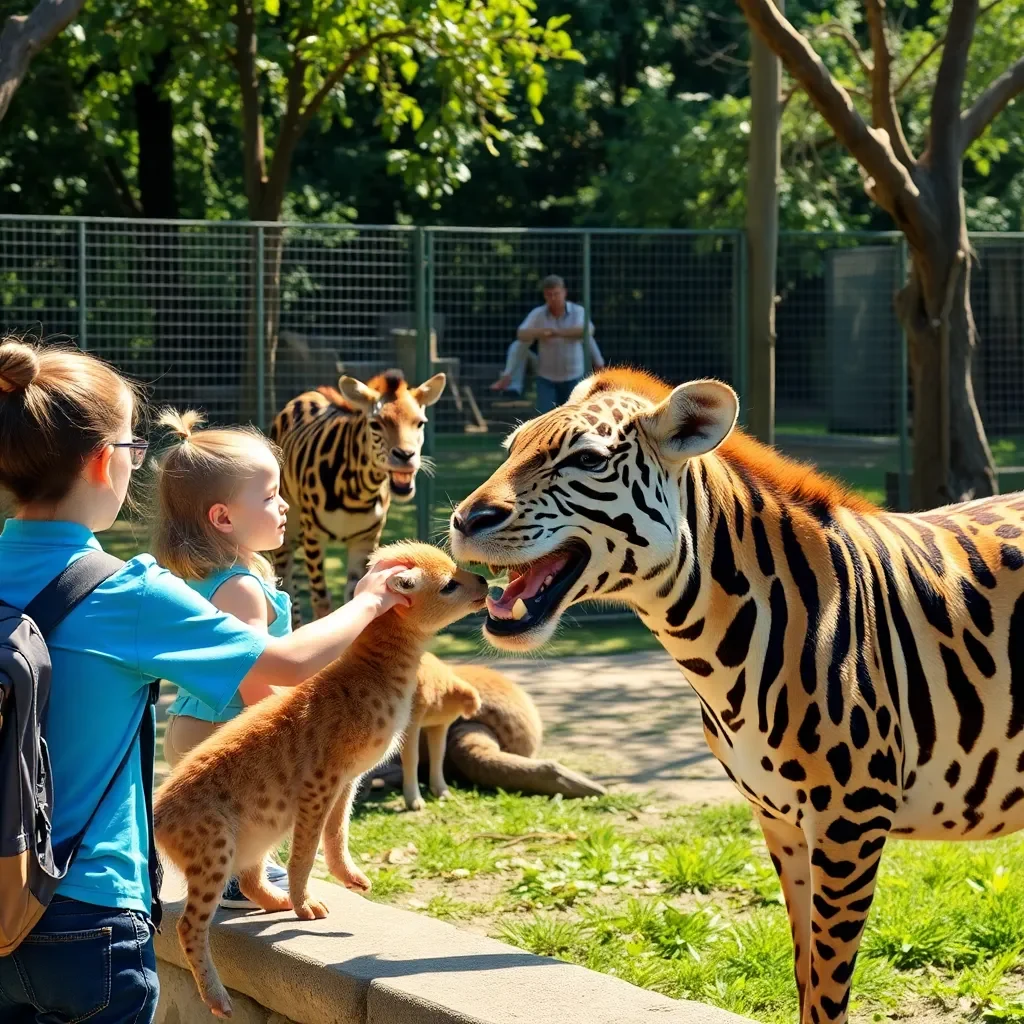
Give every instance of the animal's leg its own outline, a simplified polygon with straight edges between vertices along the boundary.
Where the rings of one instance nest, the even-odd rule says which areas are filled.
[[[331,603],[325,577],[324,558],[324,539],[321,533],[309,522],[303,524],[302,537],[305,558],[310,588],[310,597],[314,618],[320,618],[330,613]]]
[[[328,797],[322,793],[308,794],[300,801],[294,825],[288,865],[289,887],[293,907],[299,919],[308,920],[326,917],[328,913],[327,907],[319,901],[311,898],[308,891],[308,879],[313,866],[325,819],[329,810]]]
[[[425,730],[429,756],[429,780],[430,789],[434,796],[440,799],[448,795],[448,789],[444,776],[443,768],[449,724],[429,726]]]
[[[383,522],[373,528],[368,534],[358,535],[349,539],[347,547],[347,582],[345,594],[346,602],[352,599],[356,587],[366,572],[369,558],[379,541],[383,527]]]
[[[410,721],[405,734],[401,750],[401,757],[403,780],[403,792],[406,808],[415,811],[422,810],[425,806],[419,788],[418,772],[420,748],[420,721]]]
[[[803,832],[798,827],[758,814],[758,819],[774,866],[779,876],[791,928],[794,953],[794,969],[800,1005],[801,1019],[803,1019],[805,995],[810,972],[811,952],[811,920],[812,890],[809,853]]]
[[[205,839],[203,849],[196,851],[192,857],[174,856],[175,863],[184,871],[188,884],[187,902],[177,925],[180,945],[196,982],[201,998],[215,1016],[228,1018],[232,1012],[231,1000],[219,977],[210,953],[209,942],[209,931],[217,900],[222,893],[234,859],[235,843],[226,826],[211,826],[207,819],[202,824],[213,833]]]
[[[324,828],[324,842],[325,856],[330,872],[350,889],[365,892],[371,889],[371,881],[356,865],[352,859],[348,845],[348,833],[350,813],[358,785],[358,779],[354,779],[342,786],[331,810]]]
[[[889,828],[889,819],[878,816],[862,824],[854,823],[841,814],[830,820],[805,819],[804,830],[811,853],[810,863],[812,890],[811,924],[812,942],[809,982],[804,1001],[803,1024],[846,1024],[852,975],[874,892],[877,871]]]
[[[246,897],[254,902],[263,910],[268,913],[292,909],[292,904],[288,894],[278,887],[270,883],[266,876],[265,864],[262,860],[259,864],[245,868],[239,872],[239,884],[242,892]]]

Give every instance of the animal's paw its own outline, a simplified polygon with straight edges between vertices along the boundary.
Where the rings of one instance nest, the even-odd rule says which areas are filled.
[[[214,1016],[223,1019],[227,1019],[231,1017],[233,1012],[232,1004],[226,990],[219,984],[216,989],[208,993],[204,994],[204,1001]]]
[[[368,876],[357,867],[351,865],[346,868],[339,878],[348,889],[359,892],[369,892],[372,886],[371,881]]]
[[[446,784],[444,786],[435,788],[434,786],[431,786],[431,791],[437,800],[442,801],[448,798],[450,794],[450,791]]]
[[[422,811],[425,807],[425,803],[421,795],[417,794],[415,797],[411,798],[407,796],[405,799],[406,809],[410,811]]]
[[[320,901],[308,897],[303,903],[295,908],[295,912],[297,917],[302,920],[308,921],[325,918],[329,912],[327,907]]]

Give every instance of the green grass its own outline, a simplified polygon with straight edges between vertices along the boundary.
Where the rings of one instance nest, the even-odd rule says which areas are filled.
[[[616,794],[579,801],[457,791],[445,803],[429,800],[423,813],[404,813],[400,799],[375,794],[355,808],[351,847],[375,883],[370,897],[482,931],[535,953],[561,958],[672,996],[708,1002],[770,1024],[793,1021],[797,1012],[790,935],[777,881],[750,811],[742,803],[703,809],[652,806],[648,795]],[[1024,1020],[1021,976],[1024,971],[1024,836],[972,844],[890,842],[855,978],[853,1021],[880,1020],[890,1016],[955,1021]]]

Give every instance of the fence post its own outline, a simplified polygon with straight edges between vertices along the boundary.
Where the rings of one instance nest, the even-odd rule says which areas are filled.
[[[78,266],[78,346],[82,351],[88,351],[87,320],[86,254],[86,222],[81,219],[78,223],[78,251],[79,255]]]
[[[582,337],[584,365],[584,375],[589,376],[594,370],[590,347],[590,343],[591,299],[591,231],[583,231],[582,241],[583,285],[582,289],[583,311],[583,333]]]
[[[908,511],[910,506],[909,495],[911,466],[908,429],[909,367],[908,336],[901,323],[900,327],[898,424],[899,430],[899,485],[898,489],[899,511]],[[901,235],[898,247],[898,263],[899,287],[904,287],[907,278],[908,258],[906,237]]]
[[[416,329],[416,386],[426,380],[432,372],[430,335],[433,325],[431,263],[432,235],[422,227],[416,227],[415,232],[415,297]],[[416,482],[417,534],[419,540],[429,543],[431,539],[433,504],[433,480],[427,473],[419,472]],[[429,415],[424,431],[422,456],[432,457],[434,445],[434,414],[433,410]],[[455,386],[450,381],[448,386]]]
[[[266,399],[265,388],[266,353],[265,306],[265,239],[263,225],[257,225],[256,232],[255,317],[256,340],[256,387],[257,391],[256,402],[257,425],[262,430],[267,427],[265,403]]]
[[[748,384],[748,361],[749,355],[747,274],[748,252],[746,231],[738,230],[733,233],[734,257],[734,308],[736,312],[735,321],[736,327],[734,375],[736,387],[740,397],[739,420],[741,426],[746,427],[747,423]]]

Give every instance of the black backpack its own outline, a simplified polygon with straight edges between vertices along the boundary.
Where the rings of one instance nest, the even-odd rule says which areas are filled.
[[[160,862],[153,843],[152,789],[155,742],[155,705],[159,695],[159,682],[153,682],[138,731],[81,831],[54,848],[50,839],[54,796],[45,728],[51,678],[51,662],[45,640],[56,626],[95,589],[123,567],[123,561],[101,551],[89,552],[68,566],[21,611],[0,600],[0,957],[12,953],[40,919],[68,870],[101,803],[129,761],[139,739],[144,780],[150,844],[149,873],[153,895],[152,919],[157,927],[160,922]]]

